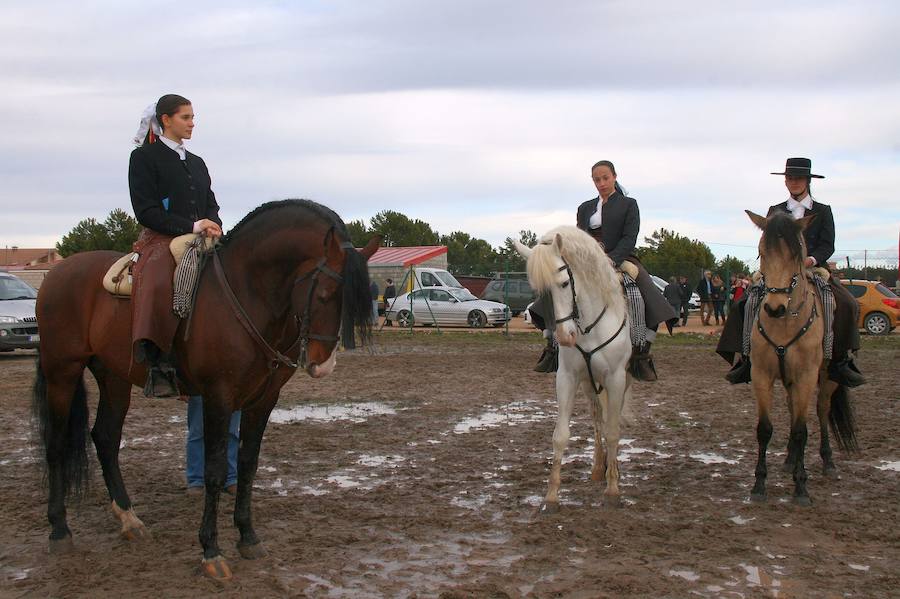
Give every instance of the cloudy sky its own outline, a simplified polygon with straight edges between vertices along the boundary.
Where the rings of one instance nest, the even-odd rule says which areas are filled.
[[[707,242],[715,253],[753,260],[758,234],[741,210],[763,211],[786,197],[782,178],[767,173],[781,170],[787,156],[809,156],[826,179],[814,182],[814,196],[833,207],[837,226],[837,257],[883,257],[896,264],[900,214],[900,3],[893,1],[828,2],[503,1],[233,2],[18,2],[0,2],[0,199],[0,246],[40,247],[52,245],[83,217],[103,218],[115,207],[129,209],[126,164],[141,111],[163,93],[176,92],[192,99],[197,126],[188,147],[207,161],[227,229],[258,204],[287,197],[308,197],[332,207],[346,220],[367,219],[388,208],[428,222],[441,233],[463,230],[496,246],[525,228],[540,233],[558,224],[573,224],[578,203],[596,195],[589,177],[589,166],[601,158],[615,162],[623,186],[640,202],[643,237],[662,226]]]

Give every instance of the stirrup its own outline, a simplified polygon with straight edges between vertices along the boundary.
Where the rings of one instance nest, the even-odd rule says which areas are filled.
[[[852,358],[848,357],[836,362],[832,360],[828,369],[828,375],[829,379],[837,383],[846,387],[856,387],[866,383],[866,379],[859,370]]]
[[[162,364],[152,365],[148,368],[147,380],[144,388],[144,396],[150,398],[164,398],[179,397],[179,392],[175,380],[175,369],[170,366]]]
[[[640,348],[635,347],[632,355],[629,361],[628,370],[634,379],[649,382],[658,381],[658,377],[652,357],[650,354],[650,344],[645,342]]]
[[[542,372],[547,373],[556,372],[558,368],[558,348],[554,347],[545,347],[537,365],[532,369],[536,372]]]
[[[741,356],[741,357],[724,377],[730,384],[749,383],[751,380],[751,365],[749,356]]]

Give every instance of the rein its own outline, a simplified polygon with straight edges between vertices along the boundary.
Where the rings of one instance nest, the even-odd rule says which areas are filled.
[[[576,298],[575,281],[572,270],[563,257],[564,266],[558,268],[557,272],[566,272],[568,276],[568,281],[562,284],[562,288],[567,286],[571,287],[573,309],[569,315],[555,321],[558,323],[573,320],[579,333],[583,336],[587,335],[600,321],[605,314],[608,306],[605,306],[597,318],[583,330],[579,318],[579,312]],[[574,348],[578,349],[586,363],[587,368],[592,387],[597,395],[604,387],[597,383],[593,373],[591,361],[593,354],[607,346],[619,335],[626,325],[628,312],[626,308],[622,323],[613,335],[598,346],[588,351],[576,343]]]
[[[792,384],[787,377],[785,359],[787,349],[797,341],[808,331],[817,315],[817,311],[815,302],[813,302],[810,315],[806,322],[799,330],[790,341],[783,345],[779,345],[772,340],[763,327],[761,316],[757,316],[757,328],[761,335],[773,348],[778,359],[780,376],[785,388],[790,388]],[[765,280],[763,276],[763,286],[766,295],[770,293],[775,294],[791,294],[797,286],[801,273],[798,272],[792,276],[791,282],[788,287],[778,288],[765,286]],[[795,317],[798,316],[800,311],[804,307],[806,300],[805,295],[804,298],[798,307],[790,313]],[[789,305],[792,297],[788,297]]]
[[[270,345],[256,327],[240,303],[229,284],[217,250],[213,255],[214,268],[217,278],[232,308],[234,315],[250,336],[262,350],[269,364],[269,368],[273,373],[281,364],[290,368],[305,367],[307,358],[307,348],[310,340],[329,341],[338,341],[340,336],[329,336],[313,334],[308,331],[311,319],[311,307],[313,296],[318,280],[318,275],[322,273],[340,283],[343,279],[341,275],[327,266],[325,257],[321,258],[313,269],[299,277],[294,282],[293,287],[311,277],[311,283],[304,312],[302,318],[295,316],[298,327],[298,336],[290,346],[282,353]],[[285,354],[291,352],[299,342],[301,346],[299,358],[296,362],[292,360]]]

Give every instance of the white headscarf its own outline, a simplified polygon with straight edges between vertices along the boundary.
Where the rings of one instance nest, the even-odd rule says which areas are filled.
[[[138,147],[143,145],[147,132],[151,130],[157,137],[162,135],[162,129],[156,117],[156,108],[157,104],[155,102],[144,109],[142,114],[140,124],[133,140],[134,145]]]

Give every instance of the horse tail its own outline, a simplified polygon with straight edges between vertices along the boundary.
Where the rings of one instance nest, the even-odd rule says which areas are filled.
[[[855,418],[850,400],[849,388],[840,384],[832,394],[829,415],[829,423],[837,444],[842,451],[854,451],[859,449],[856,437],[856,427]]]
[[[342,274],[343,280],[342,313],[342,338],[344,347],[348,349],[356,348],[356,335],[359,336],[361,344],[365,345],[370,341],[372,326],[372,304],[369,287],[370,283],[367,262],[364,256],[351,247],[347,250]]]
[[[32,421],[35,434],[44,452],[45,458],[42,462],[44,466],[43,479],[47,483],[47,467],[50,456],[49,451],[56,437],[64,436],[59,456],[65,495],[71,494],[77,499],[82,498],[87,490],[90,474],[88,457],[86,449],[88,434],[88,416],[87,395],[83,375],[79,376],[72,399],[68,404],[68,412],[66,430],[56,430],[53,423],[62,415],[55,412],[48,399],[47,382],[41,364],[41,357],[38,351],[32,399]]]

